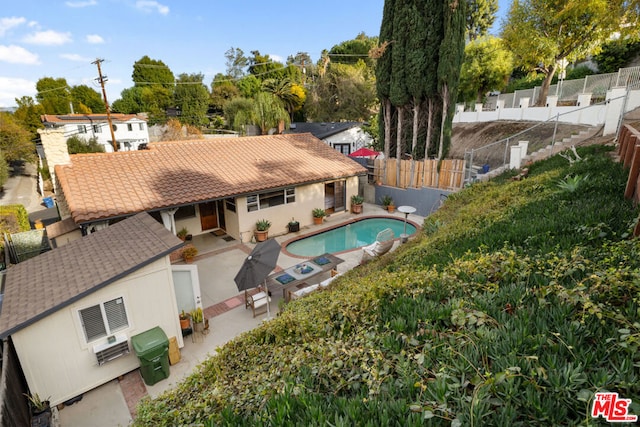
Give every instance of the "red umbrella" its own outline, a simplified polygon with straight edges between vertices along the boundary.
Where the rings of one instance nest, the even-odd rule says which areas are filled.
[[[369,149],[369,148],[364,147],[357,150],[350,154],[348,155],[351,157],[373,157],[377,156],[381,153],[380,152]]]

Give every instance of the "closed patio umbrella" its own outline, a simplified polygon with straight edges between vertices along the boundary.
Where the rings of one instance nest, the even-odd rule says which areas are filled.
[[[234,278],[237,286],[240,291],[254,288],[263,283],[268,297],[268,292],[266,279],[271,272],[275,269],[281,246],[273,238],[257,244],[251,253],[245,260],[240,270]],[[270,317],[269,303],[267,301],[267,317]]]

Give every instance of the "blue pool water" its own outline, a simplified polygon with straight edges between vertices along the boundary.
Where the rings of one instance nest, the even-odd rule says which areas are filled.
[[[397,238],[404,233],[405,224],[403,220],[388,218],[367,218],[304,238],[294,241],[286,246],[286,250],[292,254],[302,256],[317,256],[327,253],[334,253],[349,250],[368,245],[374,242],[378,233],[386,228],[391,228]],[[409,236],[415,233],[416,227],[409,223],[406,223],[406,232]]]

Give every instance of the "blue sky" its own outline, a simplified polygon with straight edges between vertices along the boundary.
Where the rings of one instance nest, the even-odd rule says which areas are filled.
[[[14,106],[16,98],[35,95],[35,83],[42,77],[66,78],[68,85],[85,84],[98,90],[96,65],[91,63],[98,58],[104,59],[102,70],[107,77],[106,90],[109,102],[119,99],[121,90],[132,86],[131,76],[133,64],[145,55],[164,62],[175,75],[182,73],[203,73],[205,85],[209,86],[215,74],[226,70],[224,54],[231,47],[242,49],[247,57],[254,49],[284,63],[289,55],[307,51],[315,63],[323,50],[356,37],[361,31],[372,37],[379,34],[384,0],[329,0],[310,2],[279,0],[239,0],[231,1],[209,0],[3,0],[0,16],[0,108]],[[512,0],[499,0],[499,16],[503,15]]]

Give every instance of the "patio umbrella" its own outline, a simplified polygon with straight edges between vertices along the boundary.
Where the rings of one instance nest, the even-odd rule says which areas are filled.
[[[373,157],[377,156],[381,153],[380,152],[364,147],[357,150],[350,154],[348,155],[351,157]]]
[[[266,279],[271,272],[275,269],[281,246],[273,238],[257,244],[251,253],[245,260],[240,270],[234,278],[237,286],[240,291],[253,288],[263,283],[268,297],[268,292]],[[269,301],[267,303],[267,317],[270,317]]]

